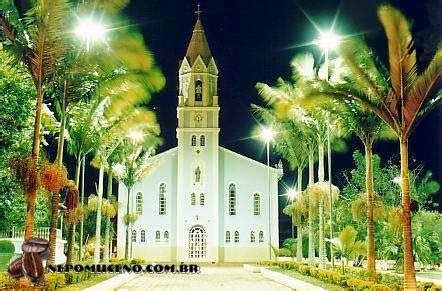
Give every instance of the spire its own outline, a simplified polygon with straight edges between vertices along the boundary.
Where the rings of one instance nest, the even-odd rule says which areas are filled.
[[[186,52],[186,56],[191,66],[200,55],[206,65],[208,65],[212,57],[211,53],[205,34],[200,15],[201,15],[202,11],[200,10],[200,6],[198,3],[198,8],[195,12],[197,15],[197,20],[193,30],[192,36]]]

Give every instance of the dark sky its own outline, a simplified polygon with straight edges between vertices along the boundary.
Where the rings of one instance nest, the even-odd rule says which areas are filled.
[[[380,56],[384,59],[387,48],[384,34],[376,16],[376,7],[381,1],[314,1],[265,0],[255,1],[244,0],[214,1],[199,1],[203,11],[202,20],[211,49],[220,71],[219,78],[220,125],[221,129],[220,145],[265,163],[264,147],[259,141],[248,138],[257,124],[250,111],[250,103],[259,103],[259,98],[253,86],[258,82],[273,83],[278,76],[289,77],[289,62],[297,52],[312,51],[319,61],[320,53],[315,47],[307,46],[296,47],[309,42],[317,36],[317,32],[302,10],[316,23],[324,29],[330,26],[337,11],[339,11],[335,30],[343,35],[358,33],[363,33],[368,43],[374,47]],[[196,1],[170,0],[132,0],[126,11],[132,22],[139,27],[167,79],[166,88],[155,97],[154,105],[158,113],[165,144],[162,151],[176,145],[175,129],[177,123],[176,116],[177,94],[177,73],[179,60],[183,58],[195,21]],[[411,139],[411,156],[424,163],[426,169],[432,170],[435,176],[441,180],[442,156],[440,152],[442,142],[440,134],[441,126],[441,105],[422,122]],[[442,10],[440,1],[403,0],[388,2],[398,7],[412,20],[414,34],[420,39],[426,39],[418,45],[418,53],[432,46],[426,33],[440,31],[440,23],[431,22],[442,17],[433,14]],[[386,159],[392,156],[398,160],[398,144],[394,142],[377,144],[374,150]],[[351,150],[345,154],[333,155],[333,166],[337,174],[344,168],[352,168]],[[285,233],[288,229],[287,220],[281,216],[281,231]],[[350,140],[348,146],[362,148],[356,140]],[[273,155],[271,163],[276,163],[279,158]],[[424,54],[423,61],[428,60],[428,54]],[[339,184],[340,176],[336,175],[335,180]],[[285,182],[290,183],[290,177],[285,177]]]

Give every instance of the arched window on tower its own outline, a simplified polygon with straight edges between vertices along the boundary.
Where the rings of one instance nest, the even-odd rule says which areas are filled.
[[[165,215],[166,213],[166,185],[165,183],[161,183],[159,187],[159,215]]]
[[[145,230],[141,230],[140,239],[141,242],[145,242],[146,240],[146,234]]]
[[[136,196],[136,211],[138,215],[141,215],[142,213],[143,207],[142,203],[143,205],[143,197],[141,192],[138,192]]]
[[[201,171],[199,166],[198,165],[194,172],[195,180],[195,182],[201,182]]]
[[[158,242],[160,241],[160,232],[158,229],[155,233],[155,241]]]
[[[239,243],[239,231],[235,231],[234,236],[234,241],[235,243]]]
[[[232,215],[236,215],[236,187],[233,183],[229,185],[229,214]]]
[[[195,193],[191,193],[191,205],[196,205],[196,197]]]
[[[191,138],[191,146],[196,146],[196,142],[197,144],[196,139],[196,135],[192,135]]]
[[[257,193],[255,193],[253,197],[253,203],[254,215],[260,215],[260,195]]]
[[[163,237],[164,235],[164,241],[167,242],[169,241],[169,232],[168,231],[164,231]]]
[[[206,142],[205,135],[201,135],[200,138],[200,146],[205,146],[205,140]]]
[[[202,193],[200,195],[200,205],[203,206],[205,205],[205,195],[206,194]]]
[[[196,80],[195,83],[195,101],[202,101],[203,85],[202,81],[200,80]]]
[[[259,241],[260,243],[264,242],[264,236],[263,231],[260,231],[259,234]]]

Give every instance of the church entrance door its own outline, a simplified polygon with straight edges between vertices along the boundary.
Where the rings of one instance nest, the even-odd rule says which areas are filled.
[[[195,225],[190,229],[189,234],[189,258],[192,259],[198,259],[205,258],[206,256],[206,232],[203,226],[199,225]]]

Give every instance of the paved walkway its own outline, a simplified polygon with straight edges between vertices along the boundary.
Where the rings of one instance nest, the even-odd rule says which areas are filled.
[[[244,270],[242,266],[228,267],[209,267],[201,266],[201,273],[197,274],[145,274],[138,276],[132,280],[125,283],[114,289],[119,291],[132,290],[156,290],[167,291],[171,290],[175,291],[182,290],[217,290],[228,291],[232,290],[243,291],[249,291],[253,290],[260,291],[266,291],[291,290],[291,289],[272,280],[266,278],[258,273],[252,273]]]

